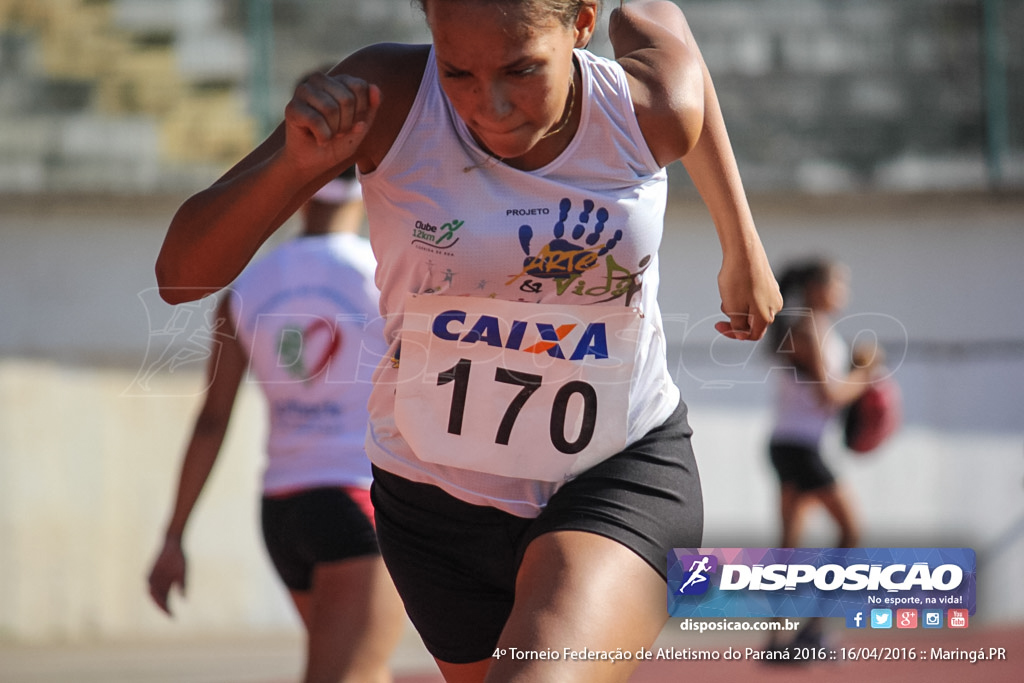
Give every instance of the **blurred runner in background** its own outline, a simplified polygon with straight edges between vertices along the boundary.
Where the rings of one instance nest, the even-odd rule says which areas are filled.
[[[208,389],[184,457],[172,514],[149,578],[151,597],[170,615],[169,592],[175,584],[184,594],[187,564],[181,536],[219,453],[242,379],[248,369],[266,397],[269,411],[268,460],[263,482],[262,531],[268,552],[308,632],[305,683],[346,681],[379,682],[390,681],[389,658],[406,624],[402,605],[380,557],[369,495],[371,471],[364,447],[372,369],[384,352],[382,331],[366,327],[379,318],[378,293],[373,283],[375,262],[367,240],[357,234],[364,218],[360,188],[351,168],[319,190],[302,209],[302,234],[278,247],[241,274],[220,302],[215,338],[219,347],[210,355]]]

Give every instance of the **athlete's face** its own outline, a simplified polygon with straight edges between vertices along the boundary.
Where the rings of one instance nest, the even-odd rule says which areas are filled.
[[[849,289],[850,271],[844,264],[834,264],[830,266],[828,276],[822,283],[812,286],[807,293],[808,305],[815,309],[830,313],[841,311],[847,305],[849,297]]]
[[[481,144],[494,155],[507,159],[520,157],[530,151],[546,133],[559,125],[566,110],[570,80],[573,76],[572,49],[589,41],[594,18],[591,10],[585,10],[575,25],[567,27],[553,15],[524,9],[521,4],[487,2],[476,0],[432,0],[426,4],[427,20],[432,32],[442,87],[458,113]]]

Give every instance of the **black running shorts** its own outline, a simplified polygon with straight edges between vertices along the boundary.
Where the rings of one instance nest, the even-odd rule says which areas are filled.
[[[806,445],[772,441],[769,446],[770,458],[781,483],[793,485],[802,492],[809,492],[831,485],[836,481],[834,475],[822,459],[819,449]]]
[[[314,568],[317,564],[336,562],[356,557],[380,554],[372,520],[357,499],[364,491],[347,489],[343,487],[325,487],[305,490],[283,496],[265,496],[262,501],[262,527],[264,539],[269,555],[284,584],[293,591],[307,591],[311,589]]]
[[[432,656],[449,663],[473,663],[491,656],[513,605],[515,577],[527,545],[541,534],[559,530],[582,530],[608,537],[632,549],[664,577],[667,571],[667,552],[674,547],[700,547],[703,527],[703,504],[698,472],[691,445],[685,407],[682,402],[671,418],[622,452],[590,469],[560,487],[537,518],[521,518],[491,507],[474,505],[456,499],[435,486],[412,482],[375,468],[372,492],[381,552],[412,620]]]

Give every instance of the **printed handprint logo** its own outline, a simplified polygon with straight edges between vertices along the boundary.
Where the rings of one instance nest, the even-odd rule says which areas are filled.
[[[604,207],[595,209],[595,203],[588,199],[583,201],[583,209],[578,213],[577,222],[568,235],[566,225],[569,221],[573,203],[567,197],[560,200],[558,220],[553,227],[553,238],[535,253],[531,253],[531,244],[535,236],[532,226],[523,224],[519,229],[519,243],[526,255],[523,270],[506,283],[511,284],[524,275],[542,278],[574,278],[598,265],[598,259],[613,249],[623,236],[622,230],[617,230],[608,238],[603,241],[609,213]]]

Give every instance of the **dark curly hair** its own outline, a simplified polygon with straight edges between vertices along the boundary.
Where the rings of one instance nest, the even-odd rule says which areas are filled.
[[[592,4],[600,10],[601,0],[476,0],[482,2],[499,3],[509,5],[517,4],[522,6],[530,13],[553,15],[565,26],[570,26],[574,23],[582,8]],[[419,6],[425,14],[427,0],[413,0],[413,4]],[[430,0],[434,1],[445,1],[443,0]]]
[[[807,306],[806,293],[811,287],[827,283],[831,275],[835,262],[830,259],[822,257],[809,259],[793,263],[784,268],[778,280],[781,294],[785,303],[783,308],[777,315],[768,332],[768,340],[771,353],[776,354],[780,353],[794,326],[805,317]]]

